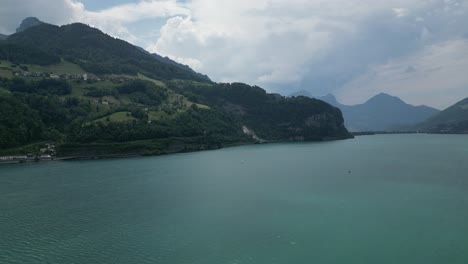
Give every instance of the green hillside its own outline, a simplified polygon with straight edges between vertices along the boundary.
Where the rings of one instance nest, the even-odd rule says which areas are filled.
[[[78,23],[62,26],[57,26],[44,23],[12,35],[6,40],[4,44],[0,44],[0,59],[7,59],[19,63],[30,63],[46,65],[60,62],[59,57],[78,65],[86,71],[95,74],[127,74],[134,75],[141,73],[149,77],[160,80],[181,79],[204,81],[210,81],[206,77],[191,71],[185,70],[173,65],[161,62],[148,53],[124,41],[111,37],[97,29]],[[38,63],[38,56],[42,57],[42,63]]]
[[[318,100],[307,98],[286,98],[268,93],[259,87],[239,83],[221,84],[214,83],[202,75],[181,67],[159,61],[149,54],[127,43],[104,34],[98,30],[82,24],[75,24],[59,27],[46,24],[41,24],[9,36],[7,43],[0,44],[0,146],[0,154],[33,152],[47,142],[56,144],[59,156],[107,156],[157,154],[218,148],[231,145],[260,142],[319,140],[349,138],[341,113],[338,109]]]

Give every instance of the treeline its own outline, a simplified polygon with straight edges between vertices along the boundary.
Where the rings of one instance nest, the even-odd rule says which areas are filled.
[[[63,80],[47,79],[35,80],[27,81],[23,79],[19,78],[15,78],[11,79],[0,79],[0,87],[3,87],[13,92],[26,93],[35,93],[45,95],[69,95],[72,89],[70,85],[67,81]]]
[[[168,83],[168,87],[182,94],[195,102],[217,107],[220,110],[237,117],[238,120],[256,132],[259,137],[272,140],[280,140],[301,138],[305,140],[318,140],[325,137],[333,137],[350,136],[344,125],[344,121],[340,110],[322,101],[310,98],[303,97],[285,98],[276,94],[269,94],[261,88],[256,86],[251,86],[241,83],[207,85],[181,81],[173,81]]]
[[[26,144],[43,138],[45,127],[39,116],[38,112],[32,109],[20,100],[12,96],[0,96],[0,148],[4,148],[13,147]]]
[[[98,111],[99,106],[90,99],[71,96],[69,84],[65,81],[48,79],[33,81],[0,79],[0,86],[9,90],[10,94],[1,93],[1,136],[0,147],[14,147],[40,140],[52,140],[57,142],[87,144],[96,143],[126,142],[140,140],[174,138],[202,138],[205,143],[217,145],[219,140],[228,138],[232,141],[244,142],[249,139],[242,131],[243,125],[254,130],[258,137],[269,141],[282,140],[321,140],[325,138],[345,138],[350,136],[343,124],[343,120],[340,110],[321,101],[304,97],[285,98],[281,96],[267,93],[261,88],[240,83],[226,84],[211,84],[182,81],[166,82],[169,89],[183,95],[196,103],[208,105],[209,109],[198,108],[196,104],[182,111],[174,113],[170,118],[150,122],[148,116],[148,108],[157,108],[168,99],[168,90],[148,81],[137,80],[123,84],[113,89],[98,88],[90,86],[86,88],[88,96],[112,95],[117,98],[125,96],[131,103],[114,107],[107,111]],[[112,122],[109,116],[117,112],[127,112],[130,117],[124,121]]]
[[[111,114],[111,112],[99,112],[90,100],[70,96],[70,87],[67,81],[47,79],[36,81],[25,81],[21,79],[0,79],[0,86],[10,90],[10,94],[0,94],[1,132],[0,147],[5,148],[15,147],[42,140],[51,140],[59,142],[74,142],[81,143],[104,142],[122,142],[151,139],[161,139],[170,137],[181,138],[202,137],[208,141],[221,137],[244,138],[240,123],[233,116],[221,111],[206,109],[200,109],[195,105],[176,115],[171,119],[155,122],[148,122],[148,114],[142,107],[156,107],[168,98],[167,89],[156,86],[152,82],[137,80],[123,84],[113,89],[107,89],[92,87],[87,87],[88,93],[108,94],[114,96],[128,96],[133,103],[115,108],[113,112],[126,111],[135,119],[129,122],[105,122],[93,121],[99,118]]]
[[[16,64],[28,64],[45,65],[49,65],[53,64],[60,63],[60,59],[59,57],[43,51],[32,46],[27,46],[20,43],[19,44],[15,44],[0,42],[0,59],[10,61]]]

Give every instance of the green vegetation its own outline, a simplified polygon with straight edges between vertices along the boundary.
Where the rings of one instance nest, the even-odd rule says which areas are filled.
[[[12,71],[6,68],[1,67],[1,63],[0,66],[0,78],[12,78],[13,76],[13,75]]]
[[[164,82],[153,79],[146,76],[140,73],[138,73],[137,76],[137,78],[141,80],[150,81],[154,83],[156,85],[162,87],[166,87],[166,84],[165,86]]]
[[[24,45],[21,43],[8,43],[4,42],[0,42],[0,59],[10,61],[16,64],[27,64],[46,65],[50,65],[60,63],[60,57],[47,53],[35,47],[33,44],[29,45]]]
[[[10,95],[2,95],[0,98],[0,146],[3,148],[14,147],[36,141],[42,139],[45,127],[39,116],[39,114],[20,100]]]
[[[41,147],[42,149],[47,142],[48,141],[40,141],[31,144],[23,145],[19,147],[9,148],[0,148],[0,155],[11,155],[24,154],[22,155],[31,154],[39,154]]]
[[[319,140],[328,137],[340,137],[348,134],[343,125],[343,120],[340,110],[329,105],[319,100],[304,97],[288,98],[279,97],[275,95],[268,94],[261,88],[240,83],[227,84],[203,85],[196,84],[189,82],[175,81],[169,83],[168,87],[177,92],[182,94],[194,102],[203,104],[213,106],[217,109],[220,109],[236,118],[239,122],[251,129],[253,129],[260,138],[271,140]]]
[[[87,72],[99,75],[107,74],[130,75],[135,76],[139,73],[154,79],[161,80],[181,79],[188,80],[195,80],[205,82],[211,82],[205,77],[196,73],[182,69],[174,65],[161,62],[148,53],[124,41],[109,36],[96,29],[83,24],[77,23],[60,27],[48,24],[43,24],[30,28],[25,31],[11,35],[7,40],[0,44],[0,59],[10,60],[18,64],[27,64],[50,65],[60,63],[60,58],[78,65]]]
[[[123,111],[121,112],[116,112],[101,118],[95,120],[91,123],[87,123],[86,125],[92,125],[94,122],[94,124],[101,123],[108,125],[111,123],[114,123],[131,122],[137,119],[131,115],[133,113],[129,112]]]
[[[44,94],[57,95],[67,95],[71,93],[71,87],[69,83],[63,80],[46,79],[42,79],[37,81],[32,81],[28,82],[22,79],[17,78],[9,80],[3,80],[3,86],[12,92],[27,93],[36,93],[46,95]]]
[[[42,142],[55,142],[60,156],[121,155],[149,155],[205,149],[214,149],[230,145],[256,142],[298,140],[319,140],[351,137],[343,125],[343,119],[339,110],[321,101],[302,97],[289,98],[268,94],[261,88],[240,83],[226,84],[214,84],[206,77],[178,65],[158,60],[153,56],[123,41],[112,38],[96,29],[80,24],[59,27],[43,24],[10,36],[6,42],[0,43],[0,69],[3,77],[0,81],[0,153],[11,153],[29,151]],[[36,74],[31,76],[23,73],[27,72],[65,74],[61,76]],[[87,72],[92,78],[86,79],[82,77]],[[14,78],[12,73],[19,73]]]
[[[65,74],[84,74],[86,73],[79,65],[66,61],[62,59],[60,63],[50,65],[46,66],[40,66],[27,64],[26,66],[28,67],[30,72],[44,72],[48,73]]]
[[[284,98],[268,94],[261,88],[238,83],[232,84],[202,84],[180,80],[168,82],[162,87],[150,81],[134,80],[121,84],[106,82],[98,82],[94,83],[48,79],[28,80],[15,78],[0,80],[2,104],[1,113],[16,113],[3,115],[1,148],[13,148],[39,141],[49,140],[69,146],[95,144],[102,146],[119,142],[120,146],[133,146],[128,142],[151,140],[163,140],[169,138],[182,138],[189,141],[196,138],[203,139],[199,145],[187,148],[189,149],[221,147],[234,142],[252,142],[258,139],[274,141],[287,140],[321,140],[325,138],[341,138],[349,136],[343,125],[343,120],[338,109],[332,107],[320,101],[303,97],[291,98]],[[257,134],[257,139],[245,134],[243,130],[244,125]],[[145,153],[152,152],[146,148],[138,148]],[[158,147],[158,151],[164,150]]]

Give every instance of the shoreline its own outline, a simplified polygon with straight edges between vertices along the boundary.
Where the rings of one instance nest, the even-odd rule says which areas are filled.
[[[74,155],[56,156],[52,159],[44,160],[14,160],[10,161],[0,162],[0,164],[33,163],[55,162],[72,161],[97,160],[110,159],[133,158],[144,157],[159,156],[176,154],[187,153],[199,152],[209,150],[215,150],[233,147],[253,145],[266,144],[289,143],[322,142],[342,140],[352,139],[355,137],[352,135],[348,136],[336,137],[329,137],[323,138],[319,140],[303,140],[305,141],[289,140],[268,141],[260,142],[248,142],[228,143],[224,145],[218,146],[215,148],[184,149],[173,150],[167,149],[165,151],[161,151],[150,153],[141,152],[137,153],[133,153],[109,154],[98,154],[78,155]]]
[[[193,150],[184,150],[178,151],[162,152],[159,154],[114,154],[100,155],[78,156],[68,156],[58,157],[53,161],[69,161],[92,160],[110,159],[131,158],[144,157],[163,156],[177,154],[187,153],[191,153],[229,148],[234,147],[256,145],[270,144],[287,143],[296,143],[317,142],[321,142],[336,141],[343,140],[354,139],[353,134],[348,137],[330,137],[324,138],[320,140],[306,140],[302,141],[286,140],[274,141],[252,142],[248,142],[229,144],[224,145],[218,148],[213,148]]]
[[[169,148],[163,151],[158,150],[150,153],[142,152],[111,154],[97,154],[75,155],[56,156],[51,159],[37,160],[12,160],[0,161],[0,165],[5,164],[32,163],[41,163],[54,162],[73,161],[96,160],[113,159],[130,158],[147,157],[177,154],[199,152],[209,150],[215,150],[233,147],[266,144],[290,143],[323,142],[345,140],[363,136],[384,135],[410,134],[439,135],[460,135],[461,134],[446,134],[434,133],[420,132],[416,133],[412,132],[386,133],[350,133],[350,136],[346,137],[329,137],[318,140],[305,140],[301,141],[295,140],[281,140],[275,141],[253,142],[248,142],[228,143],[224,145],[211,148],[185,149],[184,148],[171,150]]]

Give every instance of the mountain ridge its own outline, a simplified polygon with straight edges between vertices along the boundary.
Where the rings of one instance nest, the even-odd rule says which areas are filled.
[[[161,62],[149,53],[129,43],[112,37],[95,28],[80,23],[58,26],[43,23],[12,35],[5,41],[0,42],[0,57],[2,65],[0,71],[0,154],[37,153],[45,142],[56,145],[57,155],[64,157],[101,157],[129,155],[151,155],[219,148],[232,145],[286,141],[314,141],[352,138],[345,127],[341,111],[322,101],[310,98],[286,98],[277,94],[269,94],[262,88],[241,83],[215,83],[185,67],[169,62]]]
[[[445,109],[436,115],[415,126],[415,129],[419,130],[428,131],[434,133],[459,133],[468,134],[468,97]]]
[[[20,25],[16,30],[16,33],[18,33],[26,30],[32,27],[37,26],[44,23],[45,22],[40,21],[38,18],[34,17],[28,17],[24,19],[23,19]]]
[[[431,116],[441,111],[425,105],[417,106],[412,105],[405,102],[398,97],[383,93],[378,93],[361,104],[351,105],[340,104],[334,95],[330,94],[324,96],[314,97],[328,103],[342,110],[345,120],[345,124],[347,128],[354,132],[369,131],[393,131],[403,129],[408,126],[417,124],[425,120]],[[308,94],[303,92],[301,94]]]
[[[62,57],[79,65],[88,72],[96,74],[136,74],[138,71],[145,75],[160,79],[169,79],[173,77],[183,79],[191,79],[205,82],[210,80],[194,72],[182,69],[173,65],[161,62],[146,52],[142,51],[133,45],[122,40],[114,38],[97,29],[81,23],[76,23],[60,26],[43,23],[12,35],[6,40],[6,44],[14,44],[27,46],[40,51],[50,56]]]

